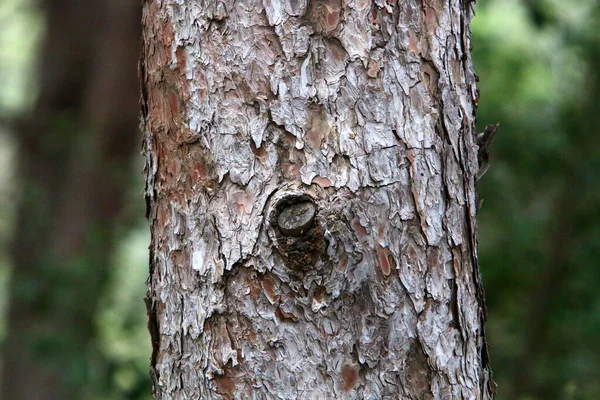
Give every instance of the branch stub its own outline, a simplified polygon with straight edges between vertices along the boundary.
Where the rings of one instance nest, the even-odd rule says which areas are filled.
[[[313,225],[316,214],[316,207],[314,203],[309,201],[300,202],[288,205],[280,211],[277,220],[278,227],[283,235],[296,237],[301,236],[309,230]]]

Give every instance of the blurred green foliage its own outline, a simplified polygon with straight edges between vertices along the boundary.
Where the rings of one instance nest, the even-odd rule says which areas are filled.
[[[7,0],[0,3],[0,118],[5,118],[24,111],[34,97],[26,97],[32,94],[30,87],[35,86],[31,78],[33,69],[37,43],[41,32],[41,26],[38,16],[33,9],[25,7],[23,0]],[[5,313],[8,298],[4,297],[9,276],[9,263],[7,246],[11,236],[14,217],[14,203],[15,193],[13,181],[13,170],[11,166],[15,163],[14,142],[5,126],[0,123],[0,211],[0,267],[0,317]],[[0,344],[5,336],[5,327],[0,318]]]
[[[481,264],[487,298],[489,319],[487,327],[493,371],[497,382],[499,399],[600,399],[600,267],[600,119],[600,16],[598,2],[591,0],[479,0],[476,7],[477,15],[472,24],[475,68],[480,77],[479,131],[487,124],[501,122],[501,127],[492,146],[492,166],[478,186],[480,197],[486,200],[479,215]],[[104,360],[92,374],[99,377],[88,389],[88,399],[150,399],[148,368],[150,349],[143,298],[147,273],[148,229],[141,220],[140,227],[131,232],[124,232],[112,263],[110,284],[95,320],[100,333],[95,350]],[[31,78],[35,65],[36,45],[44,29],[38,10],[25,0],[4,0],[0,5],[0,117],[25,112],[35,95],[35,85]],[[14,178],[9,171],[14,149],[9,136],[0,126],[0,302],[0,311],[7,300],[2,296],[7,278],[6,244],[11,231]],[[0,320],[0,341],[4,327]]]
[[[148,273],[148,245],[150,238],[148,227],[144,224],[132,232],[123,235],[124,239],[118,247],[114,257],[112,279],[106,294],[101,303],[101,308],[96,319],[99,332],[98,348],[109,362],[108,382],[103,382],[104,395],[100,397],[89,396],[93,399],[121,400],[130,399],[150,399],[149,360],[151,348],[146,322],[147,321],[145,304],[142,300],[146,291],[145,283]]]
[[[36,95],[36,83],[31,79],[36,66],[35,61],[40,38],[43,31],[43,17],[39,9],[33,2],[24,0],[1,0],[0,6],[0,116],[4,117],[23,112],[26,107],[31,105]]]
[[[492,166],[478,186],[479,195],[485,199],[479,218],[480,234],[480,257],[489,312],[488,332],[493,370],[498,384],[498,399],[600,399],[600,340],[597,332],[600,325],[600,254],[599,250],[600,236],[600,161],[598,111],[600,27],[597,2],[589,0],[493,1],[479,1],[472,27],[475,68],[480,77],[479,127],[500,121],[501,127],[492,146]]]

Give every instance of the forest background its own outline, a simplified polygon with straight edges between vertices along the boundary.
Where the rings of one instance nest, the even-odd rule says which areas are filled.
[[[0,343],[6,347],[9,330],[35,326],[30,340],[18,342],[58,371],[58,377],[88,400],[150,399],[149,361],[150,345],[143,300],[148,267],[149,227],[144,217],[141,136],[136,129],[138,118],[136,71],[139,41],[140,1],[82,2],[75,0],[1,0],[0,5]],[[478,130],[498,121],[501,126],[491,147],[492,167],[478,184],[479,197],[484,199],[478,218],[481,267],[488,309],[487,330],[498,399],[600,399],[600,114],[600,7],[595,0],[478,0],[472,25],[474,65],[479,78]],[[64,211],[77,216],[65,224]],[[38,267],[20,268],[28,263]]]

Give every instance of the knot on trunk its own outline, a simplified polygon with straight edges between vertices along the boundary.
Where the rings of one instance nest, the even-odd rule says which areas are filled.
[[[309,230],[313,225],[316,215],[316,205],[310,201],[302,201],[300,202],[284,206],[279,213],[277,220],[277,225],[281,233],[286,236],[292,236],[297,237],[301,236]]]
[[[288,267],[297,270],[306,270],[314,266],[325,249],[324,231],[317,218],[318,208],[313,198],[307,194],[288,194],[277,201],[270,216],[270,223],[274,229],[276,246]]]

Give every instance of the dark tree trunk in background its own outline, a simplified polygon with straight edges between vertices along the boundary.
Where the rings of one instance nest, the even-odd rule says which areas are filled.
[[[111,230],[122,210],[132,157],[137,149],[137,114],[138,88],[136,76],[136,62],[139,52],[140,5],[138,0],[102,1],[48,0],[43,3],[47,18],[47,30],[40,59],[40,95],[30,117],[19,128],[19,178],[23,191],[19,209],[13,249],[13,267],[8,323],[9,331],[3,356],[2,398],[14,400],[81,399],[80,386],[86,382],[93,360],[94,316],[107,274],[107,264],[112,249]]]
[[[492,399],[494,390],[488,363],[484,329],[484,304],[477,261],[475,178],[478,168],[474,126],[477,91],[470,56],[469,23],[473,13],[470,1],[298,0],[150,1],[144,2],[142,75],[149,215],[152,225],[151,266],[148,301],[154,348],[151,368],[156,399]]]

